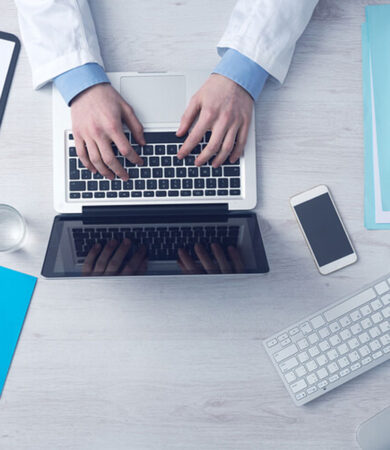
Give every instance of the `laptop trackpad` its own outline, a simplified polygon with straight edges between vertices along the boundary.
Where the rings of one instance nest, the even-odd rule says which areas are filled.
[[[186,105],[186,79],[184,75],[140,75],[134,76],[126,76],[121,78],[120,83],[120,92],[123,97],[133,108],[138,118],[143,124],[148,123],[158,123],[179,122]]]

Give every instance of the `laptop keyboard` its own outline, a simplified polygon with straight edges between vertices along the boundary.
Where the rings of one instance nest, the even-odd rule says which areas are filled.
[[[195,243],[201,243],[209,253],[211,243],[217,242],[225,249],[228,245],[237,246],[239,231],[239,226],[235,225],[205,226],[180,226],[132,227],[93,227],[73,228],[72,233],[75,251],[78,259],[77,263],[83,263],[85,258],[95,243],[100,243],[103,247],[111,240],[115,239],[120,243],[125,238],[130,239],[134,247],[145,246],[147,250],[149,260],[176,260],[178,255],[178,248],[186,249],[190,256],[197,259],[194,249]]]
[[[128,198],[158,199],[163,198],[196,198],[231,197],[235,198],[241,196],[241,182],[240,159],[232,165],[228,160],[217,169],[211,166],[214,157],[210,159],[208,163],[200,167],[195,167],[195,158],[206,146],[212,132],[207,132],[202,141],[190,154],[182,160],[178,159],[176,155],[186,137],[178,138],[174,132],[148,132],[144,133],[147,145],[141,147],[134,142],[129,133],[125,133],[135,151],[144,159],[144,165],[139,167],[134,165],[120,154],[116,146],[112,144],[113,151],[121,164],[128,172],[130,179],[125,182],[117,177],[111,181],[106,179],[98,173],[94,174],[87,170],[78,158],[72,133],[67,131],[68,179],[68,196],[69,200],[93,201],[106,199],[113,200],[122,200]]]

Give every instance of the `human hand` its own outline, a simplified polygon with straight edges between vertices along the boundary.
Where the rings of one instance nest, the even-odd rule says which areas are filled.
[[[103,249],[100,243],[96,243],[90,250],[84,262],[82,270],[82,275],[87,276],[91,275],[96,276],[107,275],[105,276],[122,275],[142,275],[146,272],[147,266],[147,261],[146,248],[143,246],[139,247],[130,260],[123,266],[123,263],[131,248],[131,242],[129,239],[125,238],[119,246],[117,240],[111,240],[105,245]]]
[[[182,136],[187,132],[198,116],[198,120],[178,153],[178,158],[181,159],[188,155],[200,143],[207,130],[212,130],[211,137],[207,145],[196,159],[195,164],[200,166],[208,161],[213,155],[217,154],[212,163],[213,168],[218,167],[229,157],[231,163],[236,162],[242,154],[246,142],[252,114],[253,100],[246,90],[230,79],[218,74],[212,74],[201,88],[192,98],[181,120],[177,135]]]
[[[228,246],[227,250],[230,262],[220,244],[216,243],[211,243],[211,250],[214,257],[215,261],[211,257],[202,244],[197,243],[194,247],[194,251],[199,259],[199,264],[190,256],[186,250],[180,248],[178,251],[178,263],[181,269],[184,274],[216,274],[245,273],[245,267],[240,254],[237,248],[233,246]]]
[[[122,124],[123,120],[140,146],[145,144],[142,125],[138,120],[132,109],[112,86],[108,84],[98,84],[80,93],[71,103],[71,112],[73,132],[77,153],[81,161],[87,169],[94,173],[98,172],[110,180],[114,179],[115,174],[126,182],[129,178],[128,174],[117,159],[111,147],[113,141],[120,153],[134,164],[142,165],[143,161],[131,146],[123,131]]]

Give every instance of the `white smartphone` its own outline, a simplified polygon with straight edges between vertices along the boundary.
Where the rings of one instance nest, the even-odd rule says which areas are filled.
[[[350,239],[342,222],[328,188],[324,184],[292,197],[290,201],[293,211],[319,271],[321,274],[325,275],[340,269],[357,261],[357,256]]]

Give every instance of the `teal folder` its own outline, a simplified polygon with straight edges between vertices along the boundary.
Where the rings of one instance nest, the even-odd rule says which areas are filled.
[[[12,360],[13,356],[31,299],[37,279],[35,277],[11,270],[0,266],[0,395],[1,395]]]
[[[390,211],[390,128],[389,124],[390,118],[390,24],[390,4],[383,5],[366,6],[366,45],[369,45],[369,50],[371,55],[372,67],[373,86],[375,101],[376,127],[377,131],[378,153],[382,202],[382,206],[383,210]],[[367,68],[367,60],[365,65]]]

